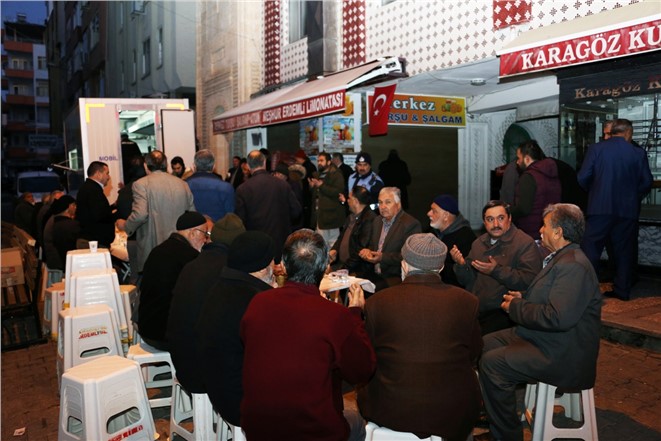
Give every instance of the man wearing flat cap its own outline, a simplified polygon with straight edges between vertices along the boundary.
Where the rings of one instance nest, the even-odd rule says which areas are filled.
[[[176,226],[177,231],[171,234],[164,242],[152,249],[144,265],[143,276],[140,287],[140,300],[137,319],[140,335],[144,342],[158,349],[169,350],[166,335],[167,322],[175,284],[180,273],[186,264],[196,258],[210,235],[210,227],[206,218],[200,213],[193,211],[186,211],[177,219]]]
[[[257,231],[249,231],[238,236],[230,245],[227,265],[223,268],[218,282],[208,292],[195,328],[195,337],[188,343],[194,343],[200,362],[198,368],[202,382],[215,410],[219,412],[222,418],[234,426],[240,426],[240,403],[243,396],[242,379],[243,355],[244,350],[239,333],[240,322],[250,302],[256,294],[274,287],[273,266],[275,247],[273,239],[265,233]]]
[[[178,379],[187,392],[194,393],[206,393],[202,379],[200,368],[203,362],[191,348],[191,343],[196,341],[195,326],[201,313],[210,288],[220,279],[222,269],[226,266],[230,247],[235,238],[246,231],[241,219],[235,213],[228,213],[215,223],[211,231],[211,241],[204,245],[200,254],[193,260],[184,266],[174,287],[172,300],[168,318],[166,335]]]
[[[377,356],[377,368],[371,380],[358,390],[358,404],[363,416],[369,421],[396,431],[413,433],[422,439],[434,435],[447,440],[465,440],[471,432],[479,414],[481,396],[474,366],[483,346],[478,319],[479,302],[476,297],[463,289],[444,283],[438,273],[443,269],[447,250],[446,245],[431,233],[410,235],[402,248],[402,284],[378,292],[368,299],[365,306],[366,329]]]
[[[372,171],[371,166],[372,159],[370,154],[366,152],[360,152],[356,158],[355,166],[356,172],[349,177],[348,184],[348,192],[358,186],[362,186],[368,189],[371,195],[371,204],[376,204],[381,190],[384,186],[384,182],[376,173]]]
[[[456,245],[463,255],[468,255],[471,248],[472,244],[476,237],[468,222],[459,211],[457,200],[452,195],[443,194],[435,197],[427,214],[433,234],[437,236],[446,246],[449,251]],[[461,287],[462,286],[458,281],[453,269],[454,262],[449,252],[446,255],[445,265],[441,273],[442,280],[446,283]]]

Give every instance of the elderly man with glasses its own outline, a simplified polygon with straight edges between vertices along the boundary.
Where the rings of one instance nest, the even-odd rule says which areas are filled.
[[[132,317],[133,321],[138,323],[139,333],[144,342],[158,349],[169,350],[166,338],[167,321],[175,285],[184,266],[198,256],[203,246],[209,239],[213,225],[211,220],[198,212],[186,211],[176,221],[176,230],[165,241],[154,248],[149,255],[145,263],[142,280],[140,286],[140,301],[138,309],[138,317]]]

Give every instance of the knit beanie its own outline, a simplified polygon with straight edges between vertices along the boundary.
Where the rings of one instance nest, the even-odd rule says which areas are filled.
[[[303,149],[299,149],[295,154],[294,156],[297,158],[301,159],[305,159],[308,157]]]
[[[235,238],[230,246],[227,267],[248,273],[251,273],[267,267],[274,258],[275,252],[275,248],[273,239],[265,233],[260,231],[246,231]]]
[[[246,231],[243,223],[240,217],[233,213],[227,213],[224,217],[218,220],[214,225],[211,232],[211,241],[214,242],[223,244],[229,247],[236,237]]]
[[[459,212],[457,200],[453,196],[445,194],[446,195],[439,195],[432,201],[444,210],[456,216]]]
[[[437,270],[443,267],[447,252],[447,246],[439,239],[430,233],[413,234],[407,239],[401,251],[403,260],[414,267],[423,270]]]

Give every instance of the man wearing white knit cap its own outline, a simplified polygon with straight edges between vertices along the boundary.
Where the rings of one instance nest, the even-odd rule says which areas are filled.
[[[377,369],[369,383],[358,390],[358,404],[362,414],[367,420],[396,431],[411,432],[423,439],[433,435],[449,440],[465,440],[471,431],[479,415],[481,395],[476,375],[473,368],[483,346],[479,324],[477,319],[479,302],[475,296],[461,288],[443,283],[439,274],[443,267],[447,251],[446,245],[432,234],[411,234],[402,247],[402,284],[379,291],[368,299],[365,306],[366,329],[377,356]]]

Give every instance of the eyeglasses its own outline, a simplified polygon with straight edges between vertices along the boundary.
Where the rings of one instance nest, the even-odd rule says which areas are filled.
[[[208,238],[212,237],[211,236],[211,232],[195,228],[195,230],[201,232]]]

